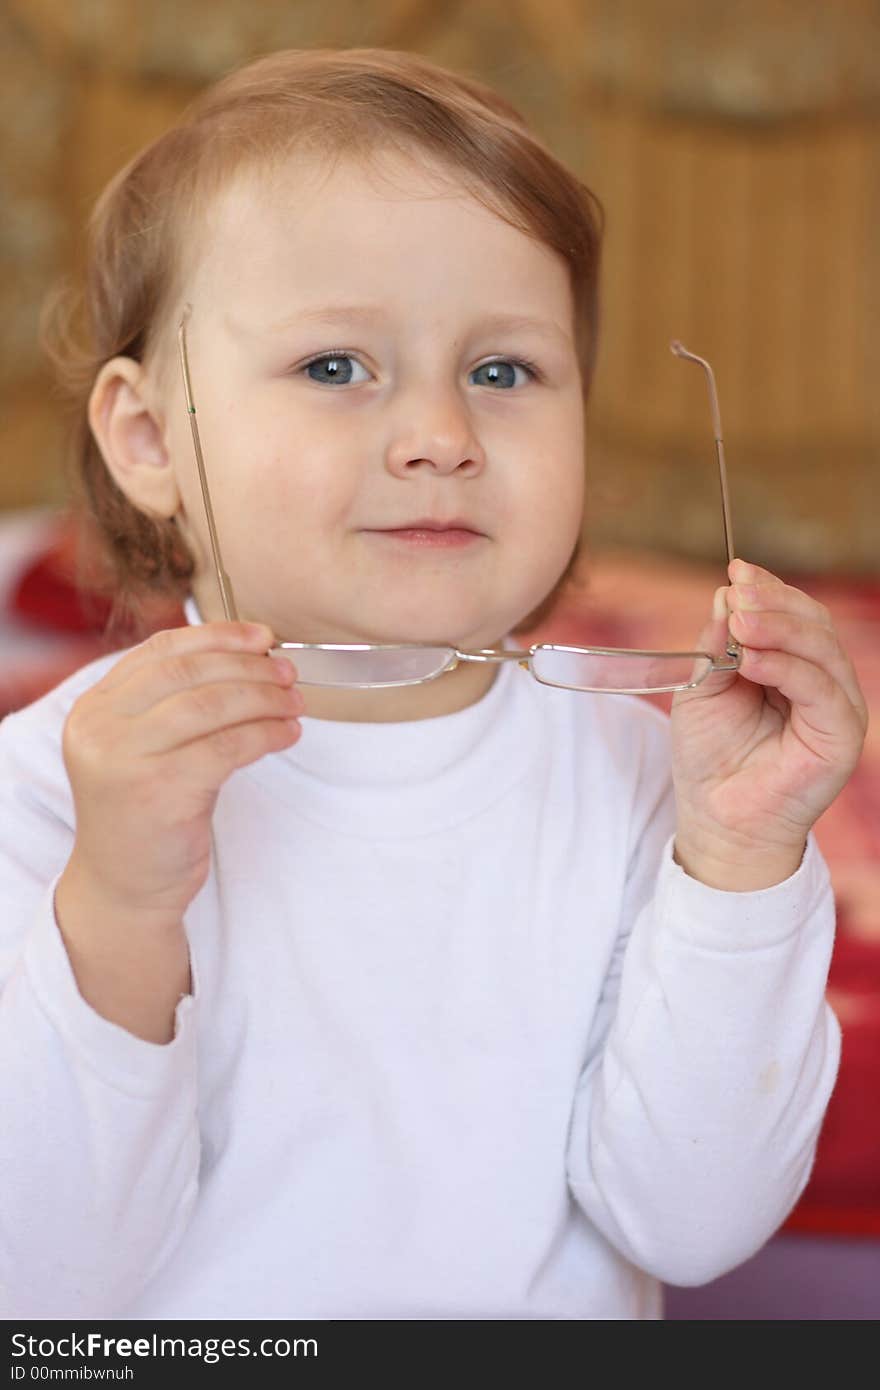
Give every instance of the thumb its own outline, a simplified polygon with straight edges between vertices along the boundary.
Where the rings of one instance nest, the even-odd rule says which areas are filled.
[[[729,611],[727,603],[727,598],[730,586],[722,585],[715,590],[713,598],[712,618],[709,627],[709,631],[717,640],[722,651],[726,643],[729,620]]]
[[[718,656],[723,656],[727,645],[729,622],[729,613],[727,605],[729,586],[723,585],[714,590],[711,613],[708,620],[701,630],[694,645],[696,649]],[[710,698],[727,688],[735,679],[735,673],[731,672],[728,678],[724,679],[724,673],[718,673],[714,679],[706,680],[696,687],[686,691],[677,691],[674,698],[674,703],[681,704],[694,699]]]
[[[720,586],[714,591],[711,614],[699,633],[695,645],[699,649],[718,655],[725,651],[728,633],[729,614],[727,604],[728,586]]]

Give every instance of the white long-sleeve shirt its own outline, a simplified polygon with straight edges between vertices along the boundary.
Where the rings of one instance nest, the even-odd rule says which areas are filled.
[[[661,1282],[704,1283],[752,1255],[783,1221],[805,1184],[839,1059],[839,1027],[823,996],[836,916],[828,869],[812,833],[799,869],[785,882],[757,892],[720,892],[687,875],[672,859],[675,819],[667,715],[638,698],[545,688],[509,662],[480,701],[452,715],[401,723],[348,723],[303,717],[300,742],[231,775],[218,796],[211,875],[185,915],[194,991],[177,1005],[175,1038],[165,1046],[140,1039],[96,1013],[79,994],[53,911],[54,887],[72,849],[76,822],[59,743],[72,702],[114,664],[117,654],[97,660],[0,725],[0,1308],[4,1319],[636,1319],[662,1316]]]

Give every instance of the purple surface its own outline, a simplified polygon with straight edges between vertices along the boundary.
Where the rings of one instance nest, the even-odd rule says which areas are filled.
[[[666,1287],[666,1319],[671,1320],[875,1320],[880,1318],[880,1240],[868,1238],[844,1238],[787,1234],[777,1236],[750,1260],[712,1283],[692,1288]]]

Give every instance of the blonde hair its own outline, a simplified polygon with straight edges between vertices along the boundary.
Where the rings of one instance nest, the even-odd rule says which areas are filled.
[[[598,276],[603,214],[596,196],[550,152],[506,99],[474,78],[452,72],[417,54],[374,48],[284,50],[249,63],[208,88],[182,114],[178,122],[122,168],[101,193],[89,220],[84,274],[79,282],[67,277],[50,296],[44,309],[42,338],[72,415],[68,475],[82,533],[105,550],[114,621],[124,611],[137,613],[137,597],[151,594],[180,600],[188,594],[195,563],[173,519],[152,518],[129,502],[108,471],[87,421],[88,399],[99,367],[119,354],[144,362],[164,336],[193,227],[223,183],[244,168],[264,166],[300,150],[326,157],[353,154],[368,160],[371,151],[390,146],[424,152],[455,174],[458,183],[498,216],[558,253],[568,263],[573,297],[576,347],[585,402],[593,376],[598,328]],[[582,536],[554,589],[513,632],[533,627],[548,611],[579,565]]]

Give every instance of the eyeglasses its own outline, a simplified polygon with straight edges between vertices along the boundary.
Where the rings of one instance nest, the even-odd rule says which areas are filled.
[[[495,663],[512,660],[544,685],[591,692],[647,694],[694,688],[712,673],[739,669],[742,645],[728,631],[725,654],[721,659],[702,651],[672,652],[537,643],[526,649],[469,651],[434,643],[381,644],[277,642],[272,650],[292,651],[299,684],[365,689],[409,685],[430,681],[466,662]],[[201,447],[187,354],[186,325],[193,309],[187,304],[179,325],[178,344],[186,402],[209,533],[213,561],[226,620],[239,620],[230,579],[223,566]],[[675,341],[670,345],[674,354],[702,366],[708,383],[721,488],[723,523],[729,563],[735,558],[734,553],[720,415],[714,376],[710,364]]]

